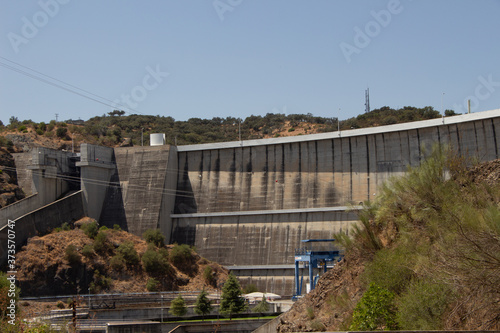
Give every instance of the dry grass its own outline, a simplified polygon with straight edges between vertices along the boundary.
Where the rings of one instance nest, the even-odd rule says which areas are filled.
[[[84,267],[87,272],[98,269],[100,273],[112,279],[111,288],[105,291],[110,293],[117,292],[147,292],[146,283],[149,277],[140,264],[135,267],[127,267],[123,272],[114,271],[109,265],[109,260],[114,254],[114,250],[104,254],[96,254],[89,258],[82,255],[80,267],[72,267],[65,258],[65,249],[70,244],[74,245],[80,254],[85,245],[92,244],[93,240],[87,237],[83,231],[77,228],[73,230],[54,233],[41,237],[34,237],[29,240],[27,245],[17,254],[18,278],[24,296],[40,296],[36,290],[49,290],[51,281],[66,282],[63,278],[71,276],[72,271],[82,272]],[[170,290],[197,291],[205,288],[209,290],[214,289],[203,280],[203,272],[206,266],[210,265],[217,274],[217,279],[224,282],[227,277],[227,271],[216,263],[210,262],[194,253],[195,261],[193,268],[194,272],[188,272],[191,276],[182,272],[172,265],[173,273],[168,277],[172,280],[164,286],[171,286]],[[139,237],[123,231],[107,230],[106,234],[109,242],[115,250],[123,242],[132,242],[140,258],[148,248],[146,242]],[[166,246],[170,251],[172,246]]]

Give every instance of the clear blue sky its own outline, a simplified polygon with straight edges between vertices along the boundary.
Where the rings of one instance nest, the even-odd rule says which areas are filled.
[[[500,0],[494,0],[334,0],[279,0],[153,1],[1,0],[0,84],[0,119],[7,125],[10,116],[48,122],[58,113],[59,120],[86,119],[120,108],[132,113],[171,116],[177,120],[233,116],[242,118],[269,113],[311,113],[316,116],[348,118],[364,112],[365,88],[370,87],[371,108],[414,106],[430,106],[464,112],[466,99],[471,98],[474,112],[500,108]],[[33,76],[42,77],[26,68],[32,69],[73,86],[65,88],[103,102],[97,102],[8,69],[6,64]],[[98,97],[79,91],[74,86],[92,93]],[[44,77],[53,83],[64,84]]]

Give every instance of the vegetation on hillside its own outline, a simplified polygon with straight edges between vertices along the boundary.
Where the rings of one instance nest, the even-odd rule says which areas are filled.
[[[317,318],[321,318],[326,328],[330,330],[362,330],[385,329],[418,330],[441,330],[500,329],[500,185],[498,181],[500,160],[470,169],[472,161],[437,147],[429,158],[418,168],[411,169],[403,176],[387,182],[374,202],[366,203],[360,215],[361,225],[355,229],[353,238],[339,236],[346,249],[346,260],[323,279],[318,290],[296,304],[296,309],[282,319],[279,332],[289,332],[297,329],[297,312],[307,304],[313,304],[319,299],[329,300],[316,306]],[[484,175],[493,169],[497,171],[496,176]],[[302,328],[310,326],[307,319]]]
[[[164,291],[213,289],[212,285],[205,280],[203,273],[209,266],[214,279],[219,282],[224,281],[227,273],[222,267],[199,256],[190,248],[184,245],[166,245],[158,241],[158,232],[149,229],[145,234],[154,236],[146,241],[124,231],[97,226],[97,222],[87,217],[76,223],[77,227],[73,228],[70,224],[57,228],[49,235],[31,238],[25,248],[16,255],[19,274],[17,278],[23,297],[36,296],[74,294],[90,288],[90,293]],[[179,263],[175,254],[180,252],[189,264]]]
[[[407,106],[397,110],[386,106],[346,120],[340,120],[336,117],[318,117],[311,114],[279,114],[269,113],[264,116],[251,115],[243,119],[232,117],[221,118],[216,116],[211,119],[191,118],[186,121],[177,121],[173,118],[168,116],[137,115],[133,114],[125,117],[124,112],[116,110],[105,115],[94,117],[86,121],[80,120],[68,120],[64,122],[58,122],[54,121],[37,123],[30,120],[21,121],[13,115],[7,125],[0,124],[0,130],[6,138],[0,140],[0,146],[12,146],[16,144],[14,134],[32,134],[37,137],[57,141],[63,149],[71,148],[71,139],[76,147],[83,142],[108,146],[133,145],[149,145],[149,133],[165,133],[167,143],[180,145],[232,141],[243,140],[336,131],[339,127],[343,130],[392,124],[436,118],[442,115],[431,107],[416,108]],[[447,110],[446,115],[454,115],[453,110]]]

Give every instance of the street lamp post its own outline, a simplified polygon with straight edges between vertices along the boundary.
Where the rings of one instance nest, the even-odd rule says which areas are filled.
[[[163,322],[163,295],[161,295],[161,322]]]

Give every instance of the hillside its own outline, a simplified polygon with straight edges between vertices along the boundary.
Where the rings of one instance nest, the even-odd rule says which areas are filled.
[[[167,116],[131,115],[125,116],[123,111],[114,111],[102,116],[94,117],[86,121],[81,120],[53,121],[36,123],[30,120],[19,120],[12,116],[9,124],[5,126],[0,123],[0,146],[10,146],[21,151],[40,146],[56,149],[77,150],[82,142],[113,147],[135,145],[149,145],[149,133],[165,133],[167,144],[175,144],[182,145],[217,142],[238,141],[241,135],[242,140],[311,134],[358,128],[378,126],[436,118],[442,115],[431,107],[418,108],[408,107],[397,109],[384,107],[346,120],[341,120],[335,117],[317,117],[310,114],[277,114],[269,113],[264,116],[250,116],[243,119],[231,117],[224,118],[216,117],[209,119],[192,118],[185,121],[179,121]],[[454,115],[453,111],[447,109],[447,115]]]
[[[150,244],[141,238],[123,231],[103,228],[98,232],[94,227],[94,238],[89,237],[88,226],[94,223],[91,219],[85,218],[75,223],[77,227],[73,229],[68,225],[45,236],[31,238],[28,243],[17,255],[18,279],[22,297],[34,296],[74,294],[86,291],[90,288],[92,293],[111,293],[159,291],[198,291],[202,289],[215,290],[216,283],[222,283],[227,277],[227,271],[219,265],[202,258],[187,246]]]
[[[471,161],[452,155],[435,153],[420,168],[411,170],[407,175],[393,180],[384,186],[383,193],[376,202],[368,204],[360,214],[362,226],[354,232],[354,239],[337,236],[346,249],[346,255],[342,262],[321,277],[316,289],[294,304],[291,310],[280,317],[279,332],[367,330],[394,328],[405,330],[498,330],[500,326],[500,186],[500,160],[484,163],[468,169]]]
[[[15,170],[15,162],[10,152],[5,148],[0,148],[0,208],[4,207],[21,199],[25,197],[25,196],[22,190],[18,185],[17,180],[17,174]]]

